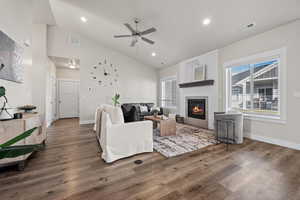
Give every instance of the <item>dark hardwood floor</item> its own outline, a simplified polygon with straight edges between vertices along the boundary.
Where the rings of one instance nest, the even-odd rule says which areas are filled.
[[[232,145],[228,152],[223,144],[208,147],[204,149],[177,157],[166,159],[158,153],[151,153],[139,155],[118,161],[112,164],[105,164],[100,158],[100,152],[91,126],[83,126],[79,127],[77,119],[58,120],[48,131],[47,147],[44,151],[36,153],[28,163],[24,172],[18,172],[13,168],[1,169],[0,174],[0,200],[19,199],[29,200],[34,199],[41,200],[54,199],[85,200],[89,199],[106,200],[144,199],[175,200],[218,200],[222,199],[231,200],[300,200],[300,155],[299,151],[255,141],[247,140],[241,145]],[[145,162],[140,165],[133,164],[138,158]]]

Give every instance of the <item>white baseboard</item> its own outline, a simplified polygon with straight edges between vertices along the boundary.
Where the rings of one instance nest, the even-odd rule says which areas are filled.
[[[89,124],[93,124],[96,122],[93,120],[80,120],[80,125]]]
[[[271,138],[263,136],[256,135],[250,134],[248,137],[248,138],[259,141],[263,142],[277,145],[293,149],[300,150],[300,144],[295,143],[283,140]]]

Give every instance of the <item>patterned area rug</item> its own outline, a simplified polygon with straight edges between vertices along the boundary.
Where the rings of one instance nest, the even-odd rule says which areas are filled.
[[[159,137],[159,129],[154,129],[154,149],[166,157],[172,157],[180,155],[200,149],[217,143],[213,134],[213,131],[198,128],[184,124],[176,124],[177,132],[176,136],[171,136]]]

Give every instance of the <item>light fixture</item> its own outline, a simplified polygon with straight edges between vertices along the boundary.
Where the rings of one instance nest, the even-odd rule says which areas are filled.
[[[80,18],[82,22],[86,23],[87,22],[87,18],[82,16],[81,18]]]
[[[209,18],[205,18],[202,23],[203,23],[204,26],[206,26],[210,24],[211,23],[211,19]]]
[[[151,57],[153,57],[157,56],[156,55],[155,51],[154,53],[153,51],[151,55],[153,56]]]
[[[74,69],[77,67],[73,65],[70,65],[69,68]]]

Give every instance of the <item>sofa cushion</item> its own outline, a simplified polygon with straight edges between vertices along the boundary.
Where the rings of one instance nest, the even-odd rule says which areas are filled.
[[[105,105],[104,107],[104,111],[108,113],[111,120],[112,124],[123,124],[124,122],[124,118],[122,110],[120,107],[116,107],[108,105]]]

